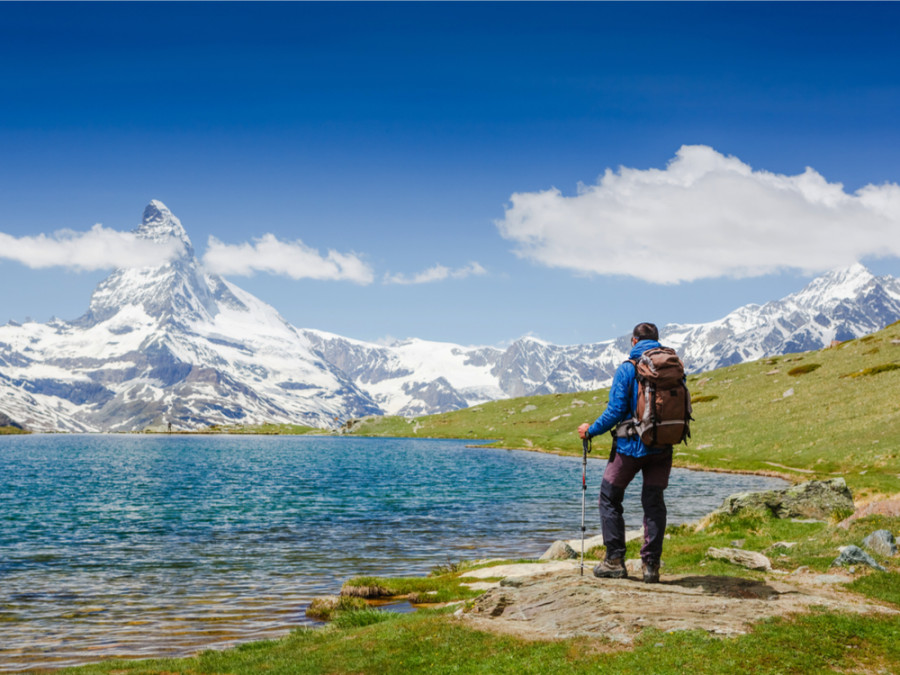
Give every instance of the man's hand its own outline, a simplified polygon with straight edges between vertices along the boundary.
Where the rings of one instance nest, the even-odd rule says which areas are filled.
[[[590,425],[587,423],[582,423],[578,428],[578,433],[580,438],[585,439],[587,436],[587,432]]]

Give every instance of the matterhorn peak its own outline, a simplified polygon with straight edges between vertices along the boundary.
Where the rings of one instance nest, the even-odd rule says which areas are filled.
[[[184,244],[187,257],[193,257],[194,253],[191,242],[179,219],[175,217],[165,204],[158,200],[151,200],[145,208],[143,213],[142,224],[134,231],[137,236],[157,242],[164,242],[172,238],[179,240]]]

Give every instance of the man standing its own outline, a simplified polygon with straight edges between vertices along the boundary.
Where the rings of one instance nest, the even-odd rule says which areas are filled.
[[[648,350],[660,347],[657,327],[650,323],[641,323],[634,327],[630,360],[617,367],[609,394],[609,402],[601,416],[591,425],[584,423],[578,427],[579,436],[583,439],[603,434],[615,428],[612,450],[603,476],[599,504],[606,555],[605,561],[594,567],[594,576],[601,578],[627,578],[625,563],[625,528],[622,506],[625,490],[639,470],[644,478],[641,498],[644,515],[644,537],[641,553],[644,582],[655,583],[659,581],[659,571],[667,513],[663,493],[668,484],[672,463],[672,445],[648,447],[637,434],[627,432],[627,423],[635,417],[638,401],[638,389],[635,362]]]

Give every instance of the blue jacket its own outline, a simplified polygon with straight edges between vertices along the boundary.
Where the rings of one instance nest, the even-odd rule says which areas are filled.
[[[638,391],[635,366],[627,360],[617,368],[611,385],[607,407],[601,415],[588,429],[588,435],[592,437],[603,434],[611,430],[620,422],[633,417],[637,404]],[[616,451],[626,456],[639,457],[660,452],[660,449],[651,449],[644,445],[639,437],[617,439]],[[647,350],[660,347],[660,343],[654,340],[641,340],[631,349],[630,358],[637,359]]]

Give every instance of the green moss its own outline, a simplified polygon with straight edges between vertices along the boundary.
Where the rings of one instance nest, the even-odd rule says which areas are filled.
[[[480,593],[465,586],[459,578],[463,571],[425,577],[355,577],[345,582],[342,594],[361,592],[367,597],[391,597],[406,596],[417,602],[441,603],[477,597]]]

